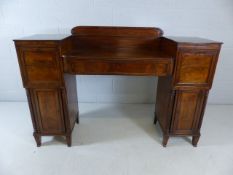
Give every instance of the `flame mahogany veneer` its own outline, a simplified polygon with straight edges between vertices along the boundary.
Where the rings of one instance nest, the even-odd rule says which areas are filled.
[[[196,147],[200,136],[200,130],[206,104],[208,93],[211,88],[219,54],[222,43],[199,38],[177,37],[163,37],[163,31],[158,28],[130,27],[91,27],[79,26],[72,29],[72,35],[68,36],[60,35],[35,35],[30,37],[14,40],[17,52],[18,58],[23,84],[26,90],[34,131],[34,136],[38,147],[41,145],[41,136],[52,135],[57,135],[66,136],[68,146],[71,146],[71,136],[75,123],[79,121],[75,74],[102,75],[125,75],[158,76],[158,83],[154,123],[158,121],[163,133],[163,146],[166,146],[169,136],[192,136],[192,144]]]

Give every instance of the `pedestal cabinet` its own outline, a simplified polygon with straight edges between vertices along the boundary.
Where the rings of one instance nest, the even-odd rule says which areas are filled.
[[[63,62],[59,54],[60,46],[59,40],[47,41],[49,40],[43,40],[38,42],[32,41],[16,42],[17,53],[18,55],[24,87],[26,88],[27,95],[34,128],[34,136],[39,147],[41,144],[41,136],[50,135],[60,135],[66,137],[68,146],[71,146],[71,136],[72,130],[76,120],[78,123],[78,104],[76,88],[76,79],[75,75],[67,74],[63,74]]]

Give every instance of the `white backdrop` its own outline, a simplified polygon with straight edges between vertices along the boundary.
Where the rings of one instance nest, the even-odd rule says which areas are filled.
[[[203,37],[224,42],[212,90],[209,99],[209,103],[220,104],[233,104],[233,5],[233,0],[197,0],[193,1],[183,0],[0,0],[0,101],[25,101],[26,97],[22,84],[14,46],[12,39],[21,37],[33,34],[42,33],[54,34],[59,33],[70,33],[71,28],[78,25],[144,26],[154,26],[163,28],[165,35],[182,36],[196,36]],[[77,76],[79,101],[84,102],[104,102],[127,103],[149,103],[154,102],[156,86],[156,78],[150,77],[101,76]]]

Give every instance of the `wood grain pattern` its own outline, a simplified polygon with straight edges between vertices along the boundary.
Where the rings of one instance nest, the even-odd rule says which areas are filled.
[[[67,73],[76,74],[103,75],[147,75],[164,76],[168,75],[172,73],[172,61],[163,63],[159,63],[155,61],[113,61],[81,60],[70,60],[70,59],[65,61],[65,72]]]
[[[163,31],[161,29],[153,27],[120,27],[102,26],[76,26],[78,27],[74,27],[71,31],[72,35],[81,36],[109,36],[128,37],[141,37],[145,38],[148,37],[152,37],[157,38],[162,36],[163,35]]]
[[[192,142],[193,146],[197,146],[198,141],[200,137],[200,131],[203,117],[208,96],[208,92],[211,88],[216,67],[221,46],[222,43],[204,39],[196,38],[172,37],[170,38],[160,37],[160,49],[171,56],[175,57],[174,71],[171,79],[171,88],[158,88],[161,86],[170,87],[164,82],[169,82],[168,77],[159,78],[157,93],[156,110],[156,116],[159,120],[159,123],[163,129],[164,137],[163,146],[166,146],[169,136],[193,136]],[[167,107],[171,100],[168,100],[169,95],[172,100],[174,96],[173,106]],[[172,111],[172,113],[166,112],[167,111]]]
[[[61,134],[65,132],[63,113],[63,108],[61,102],[61,91],[57,90],[51,90],[35,89],[37,90],[33,90],[34,94],[34,103],[36,103],[37,117],[40,132],[45,133],[61,133]]]
[[[54,50],[48,51],[43,51],[43,55],[41,55],[41,51],[39,50],[35,51],[37,50],[31,50],[26,52],[25,53],[24,58],[24,62],[26,66],[40,65],[44,65],[43,66],[47,64],[48,65],[54,66],[52,65],[56,64],[56,58],[55,60]]]
[[[179,52],[177,61],[178,60],[176,72],[175,83],[177,85],[184,85],[207,86],[207,87],[211,85],[212,80],[213,76],[212,74],[214,73],[213,70],[215,64],[216,66],[217,56],[217,51],[200,50],[192,51],[188,50],[184,50]]]
[[[103,27],[79,26],[72,29],[72,35],[68,36],[60,35],[37,35],[17,40],[15,42],[23,84],[26,89],[29,106],[34,130],[33,135],[36,141],[38,147],[41,145],[41,136],[48,135],[58,135],[65,136],[67,141],[67,145],[71,147],[72,141],[72,131],[76,123],[79,123],[78,112],[78,104],[75,74],[126,75],[159,76],[155,108],[155,115],[154,124],[158,123],[161,127],[163,134],[162,146],[166,146],[170,136],[192,136],[192,145],[196,147],[200,137],[200,132],[209,90],[211,89],[220,50],[222,43],[199,38],[177,37],[163,37],[163,32],[160,28],[126,27]]]
[[[192,135],[193,133],[197,128],[197,121],[200,115],[201,110],[204,99],[203,91],[199,90],[197,91],[191,90],[193,91],[177,91],[176,94],[174,107],[173,112],[173,122],[171,126],[171,132],[177,134],[188,134]]]
[[[77,90],[76,77],[75,75],[65,74],[64,73],[64,78],[66,89],[66,93],[63,93],[64,98],[66,103],[67,103],[67,109],[66,111],[68,112],[67,116],[69,116],[69,120],[66,122],[69,122],[69,127],[67,128],[70,128],[70,132],[72,132],[72,130],[74,127],[75,122],[79,123],[79,116],[78,101]]]
[[[21,67],[21,74],[23,74],[22,78],[25,87],[29,88],[46,85],[47,86],[56,87],[60,87],[61,85],[62,77],[62,73],[60,69],[59,56],[57,52],[57,48],[55,47],[44,47],[47,46],[37,48],[36,46],[32,47],[29,43],[29,45],[25,45],[25,47],[18,47],[19,50],[20,48],[20,52],[18,52],[19,58],[19,63]]]
[[[160,125],[163,132],[164,133],[167,135],[169,135],[170,126],[171,116],[173,106],[174,102],[175,91],[172,90],[172,77],[170,76],[166,76],[164,77],[159,77],[158,81],[157,90],[156,100],[155,109],[155,116],[157,119]]]

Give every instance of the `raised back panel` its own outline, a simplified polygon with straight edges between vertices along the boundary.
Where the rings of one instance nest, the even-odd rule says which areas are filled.
[[[74,27],[71,31],[72,35],[83,36],[110,36],[129,37],[141,37],[145,38],[146,37],[153,38],[157,38],[162,36],[163,35],[163,31],[161,29],[152,27],[110,27],[102,26],[104,27],[90,26],[76,26],[78,27]]]
[[[149,28],[139,27],[89,27],[82,26],[78,27],[74,27],[71,32],[72,32],[73,40],[73,45],[74,47],[83,48],[97,48],[101,47],[108,48],[114,47],[121,48],[136,48],[143,47],[154,48],[158,46],[158,40],[155,39],[159,38],[163,34],[162,30],[158,28],[153,28],[147,27]]]

